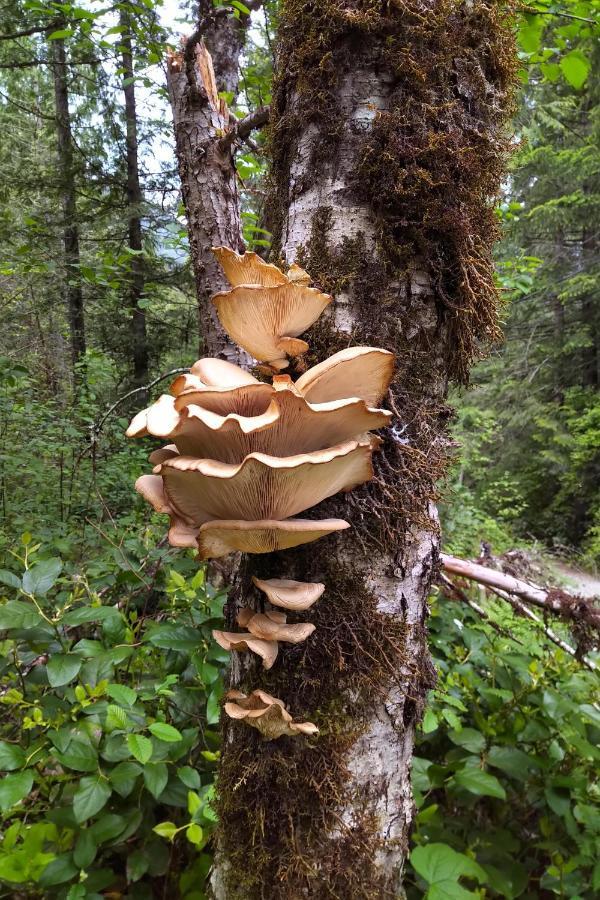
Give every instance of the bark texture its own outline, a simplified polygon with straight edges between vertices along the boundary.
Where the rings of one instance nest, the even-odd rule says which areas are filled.
[[[63,220],[63,240],[65,271],[65,291],[69,325],[71,352],[73,368],[83,357],[86,350],[84,307],[80,270],[79,232],[77,219],[76,198],[73,159],[73,143],[69,105],[68,72],[64,40],[58,39],[51,42],[50,51],[54,85],[57,145],[58,180]],[[77,382],[77,374],[74,368],[74,381]]]
[[[134,76],[130,12],[124,3],[120,9],[120,24],[123,29],[121,40],[124,81],[123,88],[125,103],[127,179],[127,199],[129,211],[128,224],[128,242],[132,255],[130,261],[128,303],[131,313],[131,332],[134,379],[137,385],[142,385],[147,381],[148,371],[148,349],[145,311],[137,305],[144,292],[144,270],[142,232],[142,214],[143,194],[139,178],[137,117]]]
[[[325,582],[325,596],[300,620],[314,622],[317,630],[305,644],[284,650],[272,671],[234,668],[234,683],[245,691],[259,687],[284,700],[297,720],[309,719],[321,727],[318,740],[283,738],[265,745],[241,723],[226,723],[220,778],[220,858],[212,885],[216,898],[391,898],[399,895],[413,809],[409,778],[414,734],[433,675],[426,643],[426,600],[439,555],[434,483],[443,471],[447,455],[445,394],[449,377],[465,378],[480,343],[497,334],[491,246],[496,235],[492,199],[498,190],[507,148],[506,122],[514,70],[512,35],[506,4],[423,0],[390,3],[332,0],[317,7],[306,0],[288,0],[283,6],[271,120],[272,180],[271,227],[276,255],[304,266],[319,285],[335,295],[333,309],[305,337],[311,348],[299,370],[352,343],[379,346],[397,352],[398,368],[387,403],[396,416],[376,463],[376,477],[369,486],[313,509],[310,518],[339,517],[350,520],[353,530],[286,553],[247,559],[240,570],[228,613],[233,629],[236,604],[260,606],[261,598],[250,588],[250,575]]]
[[[201,353],[224,358],[237,363],[247,362],[248,358],[236,345],[232,344],[220,326],[210,299],[212,293],[229,287],[210,248],[223,245],[239,251],[243,249],[237,180],[232,144],[221,139],[229,126],[228,114],[222,104],[215,102],[214,92],[206,80],[211,78],[203,63],[203,44],[207,46],[213,57],[216,90],[237,94],[239,57],[245,37],[246,16],[236,19],[203,0],[199,9],[200,21],[197,31],[186,41],[183,52],[172,56],[168,64],[167,79],[175,132],[177,157],[188,226],[191,259],[196,283],[201,341]]]

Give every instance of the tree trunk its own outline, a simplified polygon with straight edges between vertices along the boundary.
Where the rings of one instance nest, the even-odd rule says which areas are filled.
[[[50,52],[54,84],[57,144],[58,181],[63,217],[63,238],[65,273],[65,291],[68,315],[74,384],[78,382],[77,364],[82,360],[86,350],[84,310],[80,268],[79,234],[77,218],[72,136],[67,75],[67,64],[64,40],[57,39],[50,42]]]
[[[237,94],[239,56],[244,40],[248,17],[233,18],[225,8],[213,9],[211,1],[203,0],[200,4],[200,22],[197,30],[187,42],[183,52],[171,56],[167,69],[167,81],[174,122],[177,156],[188,225],[191,260],[195,278],[198,303],[201,353],[225,358],[233,362],[242,363],[247,361],[247,356],[229,340],[219,323],[209,298],[218,290],[226,289],[228,285],[210,247],[223,245],[239,251],[243,249],[237,180],[232,145],[220,142],[229,121],[206,79],[210,80],[210,73],[204,65],[203,39],[212,51],[217,90]]]
[[[351,344],[380,346],[397,353],[397,371],[387,402],[396,419],[375,462],[375,481],[350,495],[328,500],[310,512],[310,518],[340,517],[351,521],[352,530],[296,550],[245,559],[230,599],[228,627],[233,627],[237,605],[260,607],[250,575],[325,582],[323,599],[300,618],[317,626],[306,644],[282,648],[275,667],[266,673],[253,663],[236,675],[236,685],[247,691],[260,687],[285,701],[297,721],[309,719],[321,728],[318,739],[284,738],[265,744],[243,723],[226,720],[218,792],[220,827],[213,893],[220,900],[267,898],[391,898],[399,895],[413,811],[409,776],[415,729],[434,676],[426,643],[426,599],[439,559],[435,488],[448,456],[445,397],[449,377],[465,381],[481,342],[497,336],[496,304],[491,247],[497,235],[492,202],[499,188],[509,144],[506,128],[514,80],[515,59],[510,4],[446,0],[409,0],[387,3],[333,0],[318,6],[308,0],[288,0],[283,4],[271,120],[272,181],[271,218],[275,256],[298,261],[321,287],[336,296],[330,312],[305,337],[311,347],[304,363],[310,365]]]
[[[143,198],[139,175],[138,154],[137,117],[134,77],[130,9],[123,3],[120,8],[120,24],[123,29],[121,39],[124,82],[123,86],[125,105],[127,176],[127,197],[129,213],[128,230],[128,238],[129,248],[132,252],[129,263],[128,305],[131,310],[131,332],[134,378],[136,385],[142,385],[147,382],[148,370],[148,352],[145,310],[138,305],[145,289],[141,214]]]

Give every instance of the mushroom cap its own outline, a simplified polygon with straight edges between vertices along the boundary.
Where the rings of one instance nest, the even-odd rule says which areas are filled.
[[[245,628],[251,620],[253,616],[258,615],[256,611],[248,607],[240,608],[236,617],[237,624]],[[275,610],[268,610],[263,614],[266,616],[273,622],[280,624],[285,624],[287,620],[286,614]]]
[[[371,479],[373,473],[371,458],[374,444],[372,440],[348,442],[320,451],[281,458],[260,453],[251,453],[240,464],[234,465],[213,460],[179,456],[169,459],[155,467],[154,473],[162,476],[167,503],[183,519],[198,526],[213,519],[285,519],[311,507],[339,491],[347,491]]]
[[[391,352],[377,348],[365,347],[348,347],[306,371],[295,383],[296,388],[310,403],[321,403],[348,397],[357,397],[362,399],[370,406],[377,406],[387,391],[393,375],[394,365],[394,356]]]
[[[259,731],[265,740],[271,740],[276,739],[284,735],[293,736],[300,734],[307,734],[312,735],[318,733],[318,729],[312,722],[294,723],[292,717],[286,709],[282,701],[260,690],[255,690],[248,696],[239,691],[231,690],[225,696],[225,712],[231,718],[244,721]]]
[[[312,583],[302,582],[286,579],[276,579],[262,580],[252,575],[252,580],[255,586],[265,594],[272,605],[287,609],[301,611],[310,608],[322,595],[325,589],[325,585],[321,583]]]
[[[228,281],[232,286],[257,284],[265,286],[273,286],[286,283],[288,279],[277,266],[265,262],[256,253],[247,251],[243,254],[239,254],[227,247],[212,247],[212,251],[220,264]]]
[[[223,327],[240,346],[261,362],[270,362],[277,368],[285,368],[285,355],[297,355],[309,348],[304,342],[293,340],[310,327],[332,300],[331,296],[304,285],[286,280],[284,284],[268,287],[261,285],[240,285],[227,292],[217,293],[212,299]]]
[[[158,402],[156,412],[152,407],[147,411],[145,431],[158,436],[171,438],[179,454],[238,464],[251,453],[258,452],[276,456],[287,456],[322,450],[388,424],[392,414],[384,410],[369,409],[363,400],[353,398],[321,404],[310,404],[293,390],[293,384],[278,384],[276,378],[275,391],[266,412],[256,416],[242,416],[232,412],[225,417],[206,409],[202,404],[202,394],[197,395],[201,405],[191,403],[176,411],[177,403],[164,394]],[[156,451],[156,462],[160,462],[164,450]],[[173,457],[177,453],[171,453],[163,458]]]
[[[198,405],[205,409],[223,416],[234,414],[242,416],[254,416],[262,414],[266,411],[275,393],[275,388],[271,385],[260,382],[224,389],[204,387],[200,389],[186,389],[173,399],[175,410],[180,411],[188,405]]]
[[[197,360],[191,367],[191,373],[196,376],[208,387],[214,387],[222,389],[238,387],[244,385],[260,383],[253,375],[240,367],[230,362],[216,358],[207,357]]]
[[[213,521],[203,524],[197,533],[197,541],[200,559],[217,558],[233,552],[243,552],[257,554],[267,553],[287,549],[317,540],[334,532],[345,530],[350,527],[349,523],[340,519],[311,520],[301,519],[289,519],[284,521],[266,520],[259,521],[229,520]]]
[[[233,651],[242,652],[248,650],[252,651],[262,658],[263,662],[263,667],[268,670],[273,666],[278,654],[278,645],[276,641],[266,640],[259,639],[251,634],[225,632],[217,630],[213,630],[212,634],[217,643],[227,651]]]
[[[315,630],[315,625],[310,623],[290,624],[281,623],[273,620],[269,615],[260,613],[255,613],[247,622],[246,626],[249,632],[256,637],[266,641],[278,641],[296,644],[305,641]]]

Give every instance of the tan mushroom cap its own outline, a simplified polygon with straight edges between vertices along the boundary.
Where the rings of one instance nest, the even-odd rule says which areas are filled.
[[[310,403],[321,403],[351,397],[362,398],[370,407],[377,407],[387,391],[393,375],[394,365],[394,355],[389,351],[368,347],[351,347],[340,351],[307,371],[295,383],[296,388]]]
[[[288,549],[314,541],[350,527],[349,523],[340,519],[311,520],[301,519],[289,519],[283,521],[267,520],[257,521],[231,520],[211,521],[202,525],[197,534],[197,542],[200,559],[218,558],[233,552],[261,554]]]
[[[191,373],[198,377],[207,387],[215,387],[221,389],[233,388],[245,385],[260,383],[253,375],[240,367],[230,362],[216,358],[207,357],[197,360],[191,367]]]
[[[184,456],[174,457],[155,467],[154,473],[161,475],[168,504],[182,518],[198,526],[213,519],[285,519],[311,507],[339,491],[348,491],[372,478],[373,473],[371,458],[375,440],[372,436],[364,441],[349,441],[324,450],[282,458],[254,452],[237,465]]]
[[[302,397],[295,394],[291,381],[289,386],[276,383],[276,391],[266,411],[259,416],[241,416],[234,412],[223,417],[197,404],[190,404],[177,411],[170,398],[163,395],[158,402],[156,412],[147,411],[145,431],[156,436],[172,438],[179,454],[238,464],[251,453],[258,452],[276,456],[290,456],[324,449],[388,424],[392,414],[384,410],[369,409],[363,400],[356,399],[340,400],[322,404],[310,404]],[[158,457],[165,451],[156,451],[156,462],[164,461]]]
[[[276,368],[286,368],[285,355],[297,355],[307,351],[308,345],[296,338],[311,326],[331,301],[331,296],[297,282],[289,282],[271,287],[265,287],[261,285],[240,285],[227,292],[217,293],[212,299],[223,327],[240,346],[261,362],[269,362]]]
[[[212,247],[212,251],[220,264],[229,283],[233,286],[257,284],[265,286],[273,286],[287,283],[288,279],[277,266],[265,262],[254,252],[247,252],[239,254],[227,247]]]
[[[198,405],[207,410],[223,416],[234,414],[242,416],[254,416],[263,414],[267,409],[275,393],[275,388],[271,385],[258,382],[237,387],[221,389],[204,387],[200,389],[186,389],[173,399],[174,409],[179,412],[188,405]]]
[[[249,650],[261,657],[263,661],[263,667],[268,670],[273,666],[278,654],[278,645],[276,641],[264,640],[258,638],[250,634],[225,632],[213,629],[212,633],[214,638],[221,647],[229,652],[233,651],[242,652]]]
[[[262,580],[252,575],[252,581],[257,588],[266,594],[268,600],[272,605],[292,610],[302,611],[311,607],[322,595],[325,589],[325,585],[321,583],[313,583],[301,582],[288,579],[276,579]]]
[[[198,548],[197,537],[198,529],[192,525],[174,511],[165,495],[162,479],[158,476],[148,474],[139,477],[135,484],[135,488],[153,507],[159,513],[168,515],[170,519],[170,525],[168,535],[168,539],[171,546],[183,548]]]
[[[310,623],[286,624],[278,620],[268,613],[256,613],[244,609],[239,612],[243,615],[237,617],[241,626],[247,628],[250,633],[256,637],[266,641],[275,641],[296,644],[305,641],[315,630],[315,626]]]
[[[170,444],[155,450],[148,456],[149,461],[155,465],[163,462],[180,454],[176,444]]]
[[[245,628],[253,616],[257,615],[256,611],[247,607],[241,607],[235,619],[240,626]],[[274,622],[284,625],[287,620],[286,614],[273,610],[269,610],[264,613],[265,615]]]
[[[244,721],[259,731],[265,740],[274,740],[284,735],[295,736],[302,734],[313,735],[318,733],[318,728],[311,722],[294,723],[292,717],[286,709],[282,701],[260,690],[253,691],[249,696],[237,690],[231,690],[225,696],[226,701],[224,707],[226,714],[231,718]]]

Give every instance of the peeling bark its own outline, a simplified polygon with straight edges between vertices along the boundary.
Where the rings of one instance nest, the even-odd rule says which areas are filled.
[[[232,146],[220,140],[229,124],[227,116],[212,104],[197,63],[199,49],[203,40],[212,55],[217,90],[237,94],[239,57],[244,42],[247,17],[233,18],[225,9],[214,10],[211,3],[201,2],[200,7],[200,23],[198,29],[187,41],[183,53],[174,54],[168,62],[167,81],[173,116],[177,157],[188,226],[191,259],[196,285],[202,354],[225,358],[238,364],[248,362],[247,355],[231,342],[221,327],[210,299],[211,295],[228,287],[220,267],[210,250],[212,246],[227,246],[238,251],[243,251],[237,178]]]

